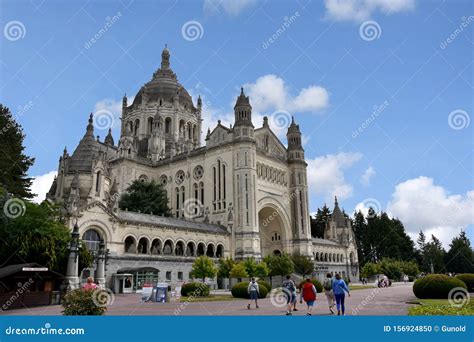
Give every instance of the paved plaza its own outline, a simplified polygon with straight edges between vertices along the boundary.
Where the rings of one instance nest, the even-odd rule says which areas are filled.
[[[180,302],[160,303],[149,302],[141,303],[141,294],[127,294],[125,295],[115,295],[113,304],[108,307],[107,315],[207,315],[212,316],[233,315],[237,316],[246,315],[285,315],[285,308],[273,305],[270,297],[259,301],[259,310],[253,307],[250,311],[246,308],[248,301],[239,299],[226,301],[190,302],[184,303]],[[396,284],[389,288],[375,288],[355,290],[351,293],[351,297],[346,297],[346,315],[406,315],[410,304],[406,303],[416,299],[412,291],[412,284]],[[51,306],[10,310],[0,315],[60,315],[62,307],[58,305]],[[318,294],[316,305],[313,311],[313,315],[329,315],[325,294]],[[292,313],[296,316],[305,315],[305,305],[298,302],[297,307],[299,311]]]

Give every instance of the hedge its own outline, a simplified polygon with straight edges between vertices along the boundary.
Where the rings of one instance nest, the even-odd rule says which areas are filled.
[[[208,285],[204,283],[194,282],[190,282],[192,283],[187,283],[181,286],[181,295],[184,296],[205,297],[209,296],[210,291]]]
[[[249,300],[250,296],[248,292],[248,288],[249,282],[240,282],[232,287],[231,292],[233,297],[238,298],[245,298]],[[264,298],[266,297],[268,293],[268,289],[264,286],[259,285],[259,299]]]
[[[259,281],[258,279],[257,283],[260,285],[258,286],[263,286],[261,285],[265,286],[268,291],[271,291],[272,287],[271,287],[270,283],[269,283],[265,281],[260,279]]]
[[[423,299],[447,299],[450,291],[454,288],[459,287],[466,289],[468,288],[465,283],[459,279],[445,275],[441,274],[433,274],[422,277],[416,280],[413,286],[413,291],[416,297]]]
[[[460,274],[456,275],[456,278],[459,279],[465,283],[469,292],[474,292],[474,274],[472,273],[467,273],[463,274]]]
[[[323,291],[323,287],[321,283],[316,279],[312,279],[312,282],[316,289],[318,293],[322,293]],[[303,280],[298,286],[299,289],[301,289],[304,284],[305,282],[306,284],[306,280]]]
[[[88,315],[103,315],[107,310],[107,305],[111,295],[107,291],[99,289],[93,290],[85,290],[81,288],[69,292],[65,295],[62,301],[63,315],[69,316]]]

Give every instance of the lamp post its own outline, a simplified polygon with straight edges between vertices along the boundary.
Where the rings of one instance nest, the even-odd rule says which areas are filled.
[[[109,251],[105,249],[105,242],[103,238],[101,238],[99,246],[99,248],[96,255],[97,261],[96,269],[95,274],[95,280],[98,285],[102,288],[105,288],[105,265],[106,259],[108,252]]]
[[[65,280],[65,284],[67,285],[68,290],[73,290],[79,288],[80,284],[78,273],[78,259],[80,243],[79,236],[79,228],[76,221],[73,230],[71,234],[71,240],[68,244],[67,247],[69,251],[69,255],[66,274]]]

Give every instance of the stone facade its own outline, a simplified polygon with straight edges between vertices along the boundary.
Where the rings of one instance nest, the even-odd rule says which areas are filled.
[[[85,134],[71,156],[65,149],[59,160],[58,173],[47,196],[51,200],[63,204],[70,216],[70,228],[77,222],[82,238],[91,249],[95,249],[97,239],[103,238],[110,253],[107,274],[108,285],[112,286],[113,275],[129,273],[148,281],[146,273],[155,280],[177,283],[189,280],[189,272],[194,258],[199,255],[208,255],[213,258],[230,257],[240,260],[250,257],[260,259],[269,254],[298,253],[313,257],[318,267],[349,273],[350,262],[357,265],[352,229],[336,215],[328,227],[327,239],[311,239],[306,164],[299,126],[292,120],[287,133],[287,147],[282,143],[272,131],[265,116],[262,127],[255,128],[252,119],[252,109],[249,98],[242,89],[234,106],[235,123],[228,128],[219,121],[213,130],[208,129],[203,146],[201,142],[202,102],[200,96],[195,104],[170,67],[170,52],[165,48],[162,53],[161,67],[153,75],[152,79],[141,88],[129,106],[126,95],[123,99],[120,140],[116,146],[110,130],[104,141],[94,137],[94,118],[91,113]],[[135,179],[146,181],[153,179],[161,183],[166,191],[173,217],[169,218],[125,211],[118,209],[118,198]],[[336,262],[317,259],[326,252],[342,257]],[[143,284],[135,281],[134,285],[137,289]]]

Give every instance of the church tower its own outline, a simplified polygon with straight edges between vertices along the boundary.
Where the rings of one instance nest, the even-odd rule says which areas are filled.
[[[287,152],[287,161],[290,173],[290,195],[292,216],[292,230],[295,250],[299,251],[301,255],[312,255],[312,244],[309,217],[308,187],[307,182],[307,165],[305,161],[304,150],[302,146],[301,132],[299,127],[292,117],[292,122],[288,129],[287,134],[288,145]]]
[[[252,122],[252,108],[250,104],[249,97],[245,95],[243,88],[241,88],[241,92],[237,99],[234,107],[235,123],[233,127],[234,137],[234,146],[233,150],[234,168],[234,202],[235,214],[234,218],[235,241],[234,240],[235,259],[242,259],[253,257],[257,259],[261,258],[260,240],[258,224],[258,216],[256,204],[256,191],[257,187],[256,178],[256,142],[254,138],[254,126]]]

